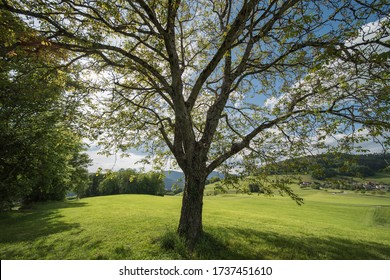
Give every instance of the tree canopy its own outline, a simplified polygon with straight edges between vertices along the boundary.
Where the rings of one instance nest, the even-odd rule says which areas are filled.
[[[62,51],[53,49],[43,51],[44,45],[20,47],[8,48],[19,40],[29,38],[36,38],[37,34],[32,30],[26,27],[24,23],[8,12],[0,11],[0,43],[2,47],[0,55],[0,182],[0,210],[7,209],[17,202],[28,203],[36,201],[55,200],[62,200],[68,190],[75,189],[87,184],[88,175],[85,171],[89,163],[87,156],[81,154],[83,147],[80,136],[71,128],[68,107],[70,103],[65,102],[65,90],[71,82],[69,75],[57,68],[59,62],[63,57]]]
[[[202,232],[202,196],[207,175],[223,165],[238,171],[242,167],[249,167],[333,147],[332,138],[337,142],[338,149],[348,150],[371,135],[388,145],[389,118],[389,4],[385,1],[336,0],[318,1],[296,0],[248,0],[234,1],[226,0],[106,1],[102,0],[18,1],[0,0],[0,8],[17,14],[45,39],[42,43],[74,52],[64,63],[83,61],[86,77],[101,74],[90,86],[104,97],[103,102],[94,102],[95,107],[90,112],[101,111],[95,118],[93,134],[108,149],[128,150],[131,146],[162,156],[172,155],[186,176],[181,218],[178,230],[192,245]],[[32,44],[27,40],[20,40],[17,45]],[[288,188],[282,188],[289,194]]]

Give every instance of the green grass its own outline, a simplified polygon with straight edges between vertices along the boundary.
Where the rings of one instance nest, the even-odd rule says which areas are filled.
[[[37,205],[34,209],[4,214],[0,218],[0,259],[194,259],[390,259],[390,196],[364,195],[352,192],[337,194],[323,191],[296,189],[305,200],[304,206],[298,206],[289,198],[277,196],[271,197],[232,194],[213,196],[205,196],[203,221],[205,234],[196,250],[191,255],[186,251],[182,241],[174,233],[179,219],[181,196],[169,196],[163,197],[139,195],[123,195],[89,198],[73,201]]]
[[[366,179],[374,179],[372,180],[380,183],[385,184],[386,184],[390,185],[390,172],[378,172],[373,176]]]

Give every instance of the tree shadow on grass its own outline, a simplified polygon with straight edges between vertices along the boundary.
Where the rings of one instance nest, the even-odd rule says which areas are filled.
[[[49,252],[53,251],[58,244],[47,242],[47,237],[59,233],[70,232],[68,236],[80,234],[82,230],[79,223],[71,223],[60,220],[64,216],[57,210],[65,208],[77,208],[87,206],[87,203],[81,202],[58,202],[54,203],[37,204],[34,208],[4,213],[0,216],[0,242],[10,246],[4,246],[0,252],[2,259],[17,259],[20,257],[25,258],[31,256],[35,259],[46,259]],[[64,251],[69,250],[73,245],[69,242],[70,246],[64,244],[69,240],[57,241],[58,242],[63,242]],[[79,246],[85,244],[86,240],[81,240],[80,243],[73,246]],[[34,251],[34,253],[29,254],[26,249]]]
[[[208,259],[282,259],[289,260],[294,259],[298,260],[303,259],[326,259],[330,260],[361,259],[390,259],[390,246],[374,242],[366,241],[357,241],[339,237],[334,237],[300,236],[296,236],[267,231],[260,231],[251,229],[229,228],[213,228],[210,233],[206,233],[204,239],[207,246],[202,246],[200,257],[203,256]],[[224,237],[219,236],[218,232],[225,232]]]
[[[251,229],[229,228],[220,228],[214,227],[205,232],[194,252],[190,254],[188,252],[183,254],[183,249],[180,254],[182,258],[187,259],[250,260],[268,259],[273,260],[353,260],[361,259],[368,260],[390,259],[390,246],[374,242],[350,240],[346,238],[329,236],[330,237],[304,236],[296,236],[267,231],[260,231]]]

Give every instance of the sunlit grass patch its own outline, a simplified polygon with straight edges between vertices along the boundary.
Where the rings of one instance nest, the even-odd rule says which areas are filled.
[[[353,192],[337,195],[318,190],[299,190],[306,203],[301,207],[287,197],[267,197],[255,195],[237,194],[205,196],[204,203],[204,234],[193,252],[186,251],[185,242],[175,233],[179,217],[181,201],[181,196],[170,196],[162,197],[142,195],[121,195],[89,198],[75,201],[39,204],[32,209],[4,214],[0,217],[0,259],[390,259],[390,236],[389,232],[390,208],[390,198],[386,196],[369,196]]]

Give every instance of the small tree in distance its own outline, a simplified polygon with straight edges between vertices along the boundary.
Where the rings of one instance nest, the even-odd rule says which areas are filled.
[[[324,150],[331,141],[330,135],[345,150],[369,136],[387,140],[389,104],[389,5],[384,1],[331,0],[325,1],[287,0],[248,0],[234,1],[228,0],[104,1],[76,1],[72,0],[52,1],[16,1],[0,0],[0,7],[19,15],[31,24],[48,44],[72,51],[75,55],[64,62],[84,61],[84,67],[103,74],[93,88],[105,95],[104,113],[94,119],[95,135],[107,149],[119,149],[140,148],[161,158],[171,154],[186,176],[178,233],[187,240],[189,248],[193,248],[202,233],[203,193],[207,176],[216,168],[229,167],[237,171],[242,169],[238,164],[248,167],[306,154],[313,149]],[[280,189],[300,201],[284,184],[275,184]]]

